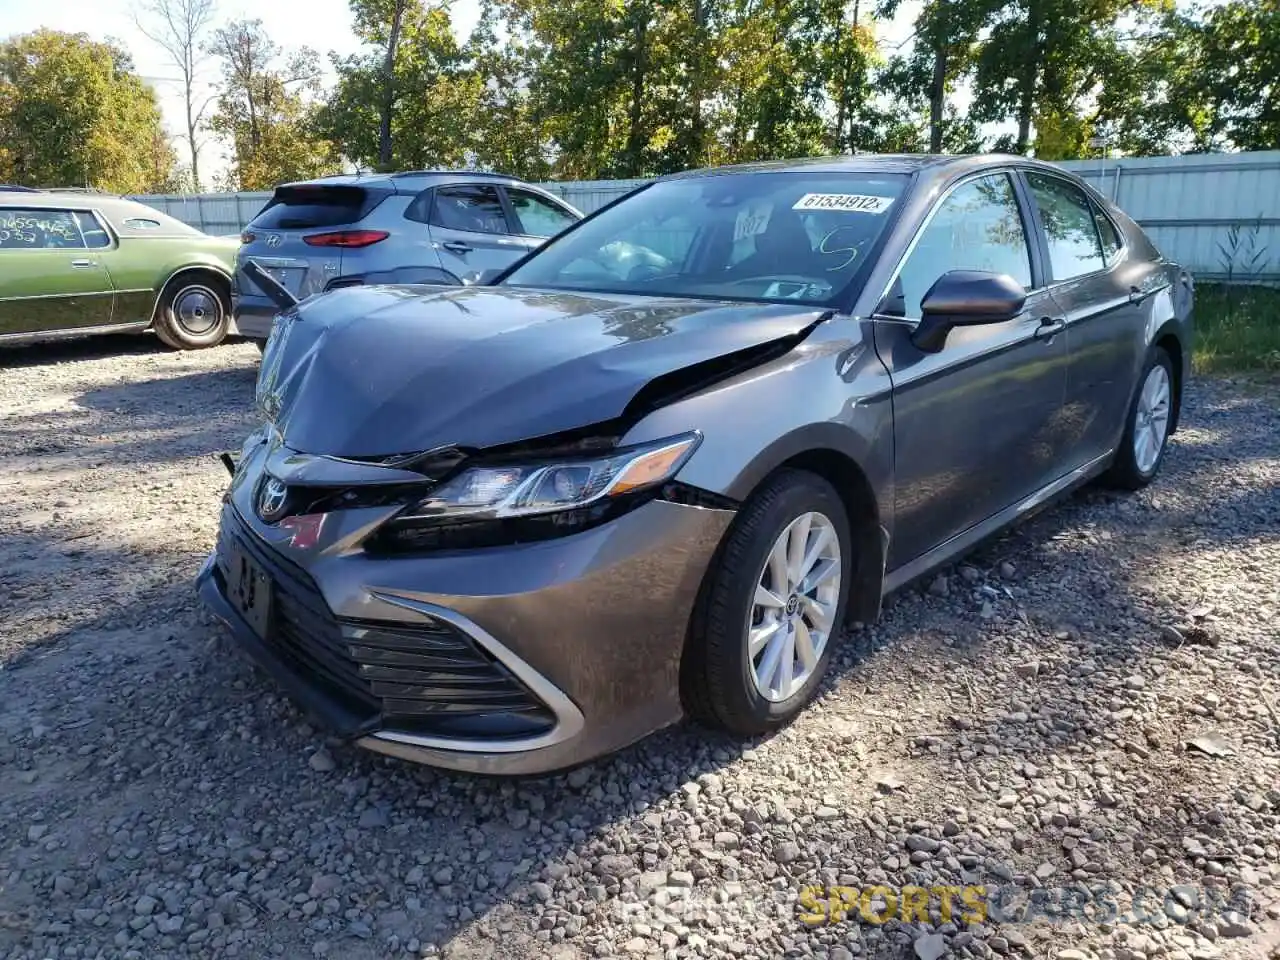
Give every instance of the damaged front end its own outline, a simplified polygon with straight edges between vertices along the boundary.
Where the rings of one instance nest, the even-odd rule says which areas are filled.
[[[237,455],[223,455],[230,474],[218,545],[200,575],[201,596],[263,666],[332,730],[373,749],[453,768],[506,773],[550,771],[623,745],[679,718],[679,652],[704,573],[735,513],[734,501],[681,483],[679,473],[704,443],[697,427],[638,442],[627,437],[649,413],[788,355],[826,315],[778,306],[734,306],[684,301],[645,306],[600,298],[499,294],[486,287],[434,295],[354,288],[320,296],[280,315],[264,353],[256,399],[262,422]]]

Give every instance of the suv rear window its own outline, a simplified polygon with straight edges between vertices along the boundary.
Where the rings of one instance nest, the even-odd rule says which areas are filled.
[[[356,223],[369,214],[388,194],[382,191],[373,191],[360,187],[341,185],[303,185],[277,188],[273,197],[251,222],[250,227],[281,230],[336,226]]]

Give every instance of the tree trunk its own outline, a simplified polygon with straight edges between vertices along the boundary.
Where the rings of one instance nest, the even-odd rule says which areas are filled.
[[[645,90],[645,72],[647,68],[647,39],[648,11],[643,9],[639,13],[640,17],[635,28],[634,59],[633,63],[631,101],[629,115],[629,127],[626,150],[627,162],[627,174],[633,177],[643,175],[642,155],[644,140],[642,125],[642,109]]]
[[[196,138],[196,121],[193,109],[193,88],[190,78],[186,83],[186,120],[191,162],[191,184],[194,192],[199,193],[200,189],[198,158],[198,148]]]
[[[930,89],[930,153],[941,153],[943,145],[943,122],[945,113],[948,52],[945,44],[940,43],[935,47],[933,68]]]
[[[393,10],[384,68],[383,93],[380,115],[379,148],[379,168],[385,172],[391,168],[393,147],[392,138],[392,120],[394,108],[394,66],[407,0],[396,0]]]
[[[690,167],[701,166],[705,155],[705,120],[702,113],[703,92],[709,58],[707,48],[709,41],[706,25],[708,0],[693,0],[694,40],[695,48],[693,56],[694,60],[690,93],[690,130],[687,162]]]
[[[1018,132],[1015,150],[1019,154],[1026,154],[1029,145],[1031,120],[1034,111],[1041,53],[1040,31],[1041,30],[1039,5],[1033,0],[1029,6],[1028,31],[1030,41],[1020,85],[1018,113]]]

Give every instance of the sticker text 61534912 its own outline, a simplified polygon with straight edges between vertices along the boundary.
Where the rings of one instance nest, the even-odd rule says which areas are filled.
[[[856,213],[880,214],[889,209],[894,202],[893,198],[873,195],[847,194],[828,194],[808,193],[801,197],[792,207],[796,210],[826,210]]]

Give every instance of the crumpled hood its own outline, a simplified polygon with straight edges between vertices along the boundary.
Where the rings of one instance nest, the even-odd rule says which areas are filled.
[[[539,437],[604,421],[620,416],[636,393],[657,376],[799,333],[820,318],[822,311],[809,307],[604,295],[494,287],[464,287],[436,293],[419,287],[348,287],[322,295],[286,313],[263,357],[257,392],[260,411],[273,421],[287,447],[299,452],[351,458],[390,457],[450,445],[479,448]]]

